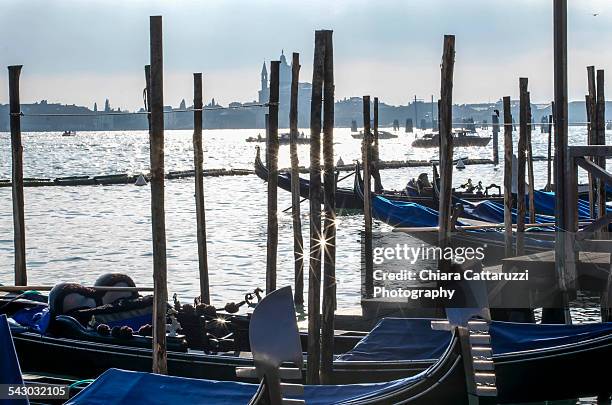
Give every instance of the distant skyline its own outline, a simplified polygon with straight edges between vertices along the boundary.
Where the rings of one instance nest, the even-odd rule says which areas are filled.
[[[426,100],[439,92],[439,71],[443,34],[456,34],[455,103],[493,102],[505,95],[518,97],[518,77],[529,77],[532,101],[546,103],[552,98],[552,0],[465,0],[414,0],[254,1],[242,0],[208,1],[28,0],[3,0],[0,5],[0,60],[2,65],[24,64],[21,83],[22,102],[48,101],[100,107],[108,97],[112,107],[133,110],[142,107],[143,67],[149,60],[149,15],[162,15],[164,24],[165,105],[178,105],[183,98],[190,104],[192,97],[192,72],[203,72],[206,103],[212,98],[225,106],[232,101],[256,101],[262,62],[278,59],[282,50],[288,55],[299,51],[301,59],[301,81],[311,81],[314,31],[318,29],[334,29],[336,99],[370,94],[391,105],[407,104],[415,95]],[[612,52],[607,48],[612,41],[612,3],[608,0],[568,0],[569,99],[582,101],[587,90],[586,65],[609,71],[607,84],[612,80]],[[8,103],[7,73],[5,68],[0,77],[0,103]],[[611,87],[606,85],[608,98],[612,98]]]

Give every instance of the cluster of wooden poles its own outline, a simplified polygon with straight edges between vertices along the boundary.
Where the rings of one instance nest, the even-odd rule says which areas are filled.
[[[164,183],[164,122],[162,16],[151,16],[150,21],[150,65],[145,66],[146,102],[148,113],[150,144],[151,196],[154,298],[153,317],[153,372],[167,374],[166,328],[167,304],[168,300],[167,279]],[[23,150],[21,138],[21,121],[19,82],[22,66],[9,66],[10,125],[12,156],[12,190],[15,258],[15,287],[0,287],[4,291],[13,291],[19,288],[45,290],[47,286],[28,286],[27,279],[25,247],[23,160]],[[202,129],[203,120],[202,73],[194,73],[194,132],[193,136],[195,179],[195,189],[200,290],[202,303],[210,304],[204,201]],[[141,291],[149,291],[151,288],[134,288]],[[127,288],[114,287],[115,291]]]
[[[308,308],[308,356],[307,383],[330,382],[333,357],[334,316],[336,308],[336,288],[335,265],[336,250],[335,194],[336,182],[333,151],[334,101],[334,76],[332,30],[315,31],[310,130],[310,234]],[[153,329],[153,372],[167,373],[166,337],[167,279],[164,192],[164,131],[162,17],[153,15],[150,19],[150,64],[145,67],[146,90],[150,140],[151,194],[154,294]],[[575,190],[565,185],[576,181],[574,172],[568,172],[567,141],[567,83],[566,0],[555,0],[555,107],[555,149],[556,227],[571,230],[575,215],[571,203],[576,201]],[[440,192],[438,238],[442,247],[447,245],[453,228],[451,212],[453,157],[452,118],[452,101],[455,42],[454,35],[446,35],[444,39],[438,121],[440,136]],[[22,66],[9,66],[10,122],[12,149],[12,185],[15,251],[15,286],[27,286],[25,246],[23,179],[23,161],[20,122],[19,78]],[[276,289],[278,232],[277,184],[278,166],[279,60],[271,63],[270,95],[268,121],[268,216],[266,282],[266,293]],[[194,73],[194,131],[193,135],[200,290],[202,302],[210,303],[204,203],[202,133],[202,73]],[[300,205],[297,148],[298,127],[297,122],[298,101],[299,54],[293,53],[290,111],[292,202],[295,266],[295,303],[304,304],[303,290],[304,254],[300,217]],[[378,99],[374,98],[373,136],[370,125],[370,96],[363,96],[364,139],[363,144],[366,286],[367,275],[372,273],[372,218],[370,202],[371,176],[377,182],[378,142]],[[512,120],[509,97],[504,97],[505,209],[506,249],[508,254],[513,254],[511,208]],[[518,196],[525,195],[525,155],[531,156],[529,96],[527,79],[520,78],[520,118]],[[589,94],[587,98],[591,123],[589,130],[589,144],[603,144],[603,71],[598,71],[596,87],[591,79],[593,69],[589,68]],[[566,244],[556,243],[559,280],[571,279],[571,254],[565,254]],[[517,236],[525,229],[525,199],[518,198]],[[528,164],[531,218],[534,223],[533,184],[533,166]],[[602,189],[601,184],[597,189],[599,212],[602,216]],[[523,247],[519,237],[515,254],[520,254]],[[321,150],[323,155],[323,183],[321,179]],[[604,157],[598,157],[596,162],[602,166]],[[564,293],[570,288],[560,281]],[[441,270],[450,264],[442,262]]]
[[[307,383],[331,382],[333,354],[334,318],[336,307],[335,246],[336,233],[335,212],[335,197],[336,181],[333,150],[334,103],[333,46],[332,36],[333,32],[329,30],[315,31],[315,46],[313,64],[310,134],[310,213],[308,313],[308,350]],[[272,61],[271,65],[267,144],[268,188],[268,212],[266,292],[276,290],[278,233],[277,204],[278,168],[278,129],[279,61]],[[293,53],[290,110],[290,146],[292,182],[292,215],[294,239],[295,281],[294,299],[297,305],[304,304],[304,254],[300,215],[299,166],[297,154],[298,122],[298,88],[300,64],[299,54]],[[323,184],[321,180],[321,150],[323,154]],[[321,305],[321,287],[323,291]],[[323,202],[323,213],[320,207]]]
[[[308,307],[309,311],[308,381],[314,383],[330,381],[333,356],[334,316],[336,305],[335,262],[335,195],[336,181],[333,152],[334,88],[332,31],[323,30],[315,32],[315,46],[311,111],[310,222],[309,284]],[[163,42],[161,16],[151,16],[150,21],[150,64],[145,66],[146,106],[148,113],[150,144],[150,169],[154,296],[153,321],[153,372],[167,374],[166,331],[166,316],[168,296],[167,279],[164,180]],[[28,286],[26,269],[24,212],[23,149],[21,139],[21,117],[19,93],[19,80],[22,66],[9,66],[10,120],[12,152],[12,182],[15,259],[15,287],[4,287],[3,291],[15,291]],[[268,220],[266,282],[266,293],[276,290],[278,233],[277,204],[279,74],[280,61],[272,61],[271,67],[270,95],[268,121],[268,166],[270,174],[268,184]],[[201,302],[210,304],[204,201],[202,132],[203,119],[202,73],[194,73],[194,131],[193,135],[197,232]],[[303,269],[304,259],[300,217],[299,181],[296,139],[298,135],[297,115],[297,100],[299,69],[299,54],[293,53],[293,63],[290,112],[292,181],[293,196],[292,201],[295,244],[295,300],[298,305],[303,304]],[[321,181],[320,150],[323,149],[323,185]],[[322,313],[321,317],[321,279],[323,288]],[[34,286],[40,290],[49,289],[44,286]]]

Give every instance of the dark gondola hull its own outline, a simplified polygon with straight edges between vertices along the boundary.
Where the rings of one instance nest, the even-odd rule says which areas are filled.
[[[499,402],[515,402],[575,398],[595,395],[612,391],[612,380],[599,371],[612,356],[612,335],[608,334],[587,340],[546,348],[507,353],[493,356],[495,367]],[[23,372],[34,372],[68,376],[75,379],[94,378],[110,368],[119,368],[136,371],[150,371],[152,366],[152,351],[147,348],[130,347],[119,338],[116,344],[95,342],[73,339],[43,336],[30,332],[15,333],[13,337]],[[366,361],[334,361],[334,383],[339,384],[387,381],[415,375],[434,365],[435,359],[424,360]],[[201,352],[180,352],[168,350],[168,365],[170,375],[205,379],[236,380],[235,368],[253,366],[252,359],[230,355],[205,354]],[[431,402],[436,403],[453,403],[449,402]]]
[[[28,332],[14,335],[14,341],[23,372],[42,372],[67,376],[76,379],[94,378],[110,368],[118,368],[135,371],[150,371],[152,367],[152,350],[145,348],[138,348],[121,345],[103,344],[72,339],[48,337]],[[253,366],[252,359],[226,355],[205,354],[198,352],[178,352],[168,351],[168,366],[170,375],[203,379],[238,380],[235,373],[235,368]],[[363,363],[340,362],[334,365],[334,383],[341,384],[387,381],[414,375],[424,370],[431,365],[431,361],[408,361],[379,364],[372,362]]]
[[[338,187],[335,192],[336,204],[336,209],[341,210],[363,210],[363,200],[355,192],[355,187],[351,188],[346,188]],[[409,196],[404,193],[397,191],[385,191],[379,194],[393,201],[410,202],[414,202],[434,209],[438,207],[438,201],[433,194],[424,196]],[[457,196],[468,201],[479,201],[485,199],[497,202],[503,202],[503,198],[470,193],[466,194],[457,193]],[[268,176],[268,170],[262,161],[258,150],[255,160],[254,167],[256,175],[263,180],[267,182]],[[291,193],[291,173],[279,173],[278,178],[278,187]],[[310,185],[308,180],[300,178],[300,197],[308,199]],[[362,179],[358,170],[355,181],[362,183]]]

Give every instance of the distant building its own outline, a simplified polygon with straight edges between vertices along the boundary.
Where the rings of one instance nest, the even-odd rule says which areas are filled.
[[[283,50],[280,55],[279,76],[279,127],[289,127],[289,117],[292,71],[292,67],[287,61]],[[305,82],[298,82],[298,127],[308,127],[310,118],[310,104],[312,88],[311,83]],[[268,71],[265,61],[262,68],[260,77],[261,85],[258,94],[258,100],[261,105],[269,101],[270,88],[269,90],[269,78]],[[258,115],[258,121],[261,120],[260,126],[264,126],[265,112]]]

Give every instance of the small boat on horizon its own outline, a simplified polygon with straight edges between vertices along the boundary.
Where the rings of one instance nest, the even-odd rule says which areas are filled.
[[[471,146],[482,147],[487,146],[492,139],[489,137],[483,137],[476,135],[472,135],[466,130],[458,130],[452,132],[453,142],[453,147],[473,147]],[[435,148],[439,147],[439,132],[428,132],[420,138],[416,138],[412,143],[412,147],[421,148]]]
[[[290,144],[290,133],[283,133],[278,136],[280,146],[281,145],[286,145]],[[310,144],[310,138],[306,136],[302,131],[297,138],[297,144]],[[259,134],[257,137],[250,137],[246,139],[246,142],[260,142],[264,143],[268,140]]]
[[[76,136],[76,131],[70,130],[65,130],[62,135],[63,137],[67,137]]]
[[[387,131],[380,131],[379,129],[378,134],[378,139],[391,139],[398,138],[398,135],[392,133]],[[358,132],[360,133],[351,133],[351,136],[356,139],[363,139],[363,131]],[[374,136],[373,131],[371,131],[372,138]]]

